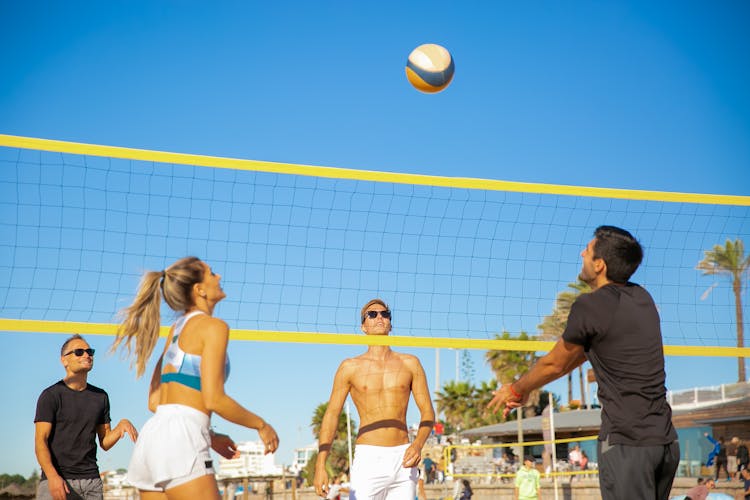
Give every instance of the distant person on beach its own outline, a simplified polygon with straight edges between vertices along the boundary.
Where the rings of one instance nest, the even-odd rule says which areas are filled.
[[[227,355],[229,328],[225,322],[213,316],[215,305],[226,297],[220,284],[221,276],[213,271],[209,265],[195,257],[184,257],[162,271],[151,271],[144,274],[134,302],[123,311],[124,320],[119,329],[112,350],[125,343],[130,353],[131,342],[135,342],[135,362],[137,376],[142,375],[158,339],[160,326],[160,305],[163,299],[169,307],[180,315],[169,332],[164,350],[153,371],[148,398],[149,409],[156,412],[143,427],[128,468],[128,481],[140,490],[140,500],[220,499],[210,448],[225,458],[237,458],[239,453],[234,442],[227,435],[215,433],[210,429],[210,419],[213,412],[236,424],[257,430],[268,454],[277,450],[279,439],[273,427],[256,414],[246,409],[224,392],[225,381],[229,374],[229,361]]]
[[[568,460],[570,464],[575,469],[580,467],[582,457],[581,452],[579,445],[574,445],[569,452],[568,456]]]
[[[741,477],[741,472],[746,469],[750,463],[750,453],[748,449],[746,441],[741,439],[738,443],[737,450],[737,474],[740,479]]]
[[[455,481],[453,500],[471,500],[473,493],[470,483],[467,479],[463,479]]]
[[[704,433],[704,435],[714,446],[709,455],[706,464],[709,467],[715,463],[715,480],[718,481],[721,469],[724,469],[728,481],[730,478],[730,474],[728,470],[727,449],[723,436],[719,436],[718,441],[708,433]]]
[[[102,449],[109,450],[127,433],[134,442],[137,438],[137,431],[130,421],[122,419],[114,428],[110,427],[110,407],[108,395],[105,391],[88,383],[88,373],[93,369],[95,352],[81,335],[75,334],[62,344],[60,360],[66,373],[63,379],[44,390],[38,398],[35,419],[35,453],[42,470],[42,477],[37,489],[37,500],[63,500],[70,499],[103,500],[103,485],[99,472],[96,455],[96,437]]]
[[[434,461],[433,461],[428,453],[422,461],[423,463],[424,469],[426,473],[426,484],[431,484],[434,482],[435,474],[435,470],[436,466]]]
[[[515,500],[539,500],[540,478],[540,474],[535,465],[535,460],[533,456],[525,456],[522,467],[517,471],[514,483],[515,487]]]
[[[315,465],[314,484],[317,495],[324,498],[329,488],[329,478],[325,468],[341,410],[346,399],[350,394],[361,420],[350,477],[350,498],[354,500],[377,499],[400,500],[414,500],[419,474],[418,467],[422,449],[433,428],[435,416],[423,368],[416,356],[394,352],[389,346],[371,345],[364,354],[342,361],[336,373],[327,409],[322,421],[319,437],[319,451]],[[361,329],[368,336],[387,336],[391,330],[391,311],[381,299],[372,299],[360,310]],[[406,418],[408,404],[412,394],[420,414],[420,424],[414,440],[410,444]]]
[[[597,454],[601,495],[604,500],[616,500],[633,498],[668,499],[679,462],[679,444],[666,397],[663,345],[658,310],[650,294],[643,287],[628,281],[643,259],[643,250],[640,244],[628,231],[612,226],[599,226],[581,254],[583,264],[578,278],[590,285],[592,291],[579,296],[572,305],[563,334],[549,353],[542,357],[519,379],[498,389],[488,406],[492,409],[504,409],[505,415],[526,402],[531,392],[570,372],[587,360],[591,363],[596,376],[602,409]]]
[[[715,488],[715,483],[713,479],[709,478],[707,479],[699,478],[696,486],[687,491],[685,500],[705,500],[707,499],[711,489]]]
[[[426,492],[425,487],[425,483],[426,475],[424,471],[424,466],[419,467],[418,480],[416,494],[416,500],[427,500]]]

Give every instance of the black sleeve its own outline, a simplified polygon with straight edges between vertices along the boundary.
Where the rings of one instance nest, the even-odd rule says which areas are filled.
[[[44,422],[55,423],[55,417],[57,409],[57,401],[49,389],[42,392],[37,401],[36,412],[34,422]]]
[[[568,318],[566,328],[562,335],[563,341],[582,346],[587,353],[594,342],[596,336],[608,330],[611,319],[612,303],[614,299],[607,289],[582,295],[573,303]]]
[[[98,425],[108,424],[111,422],[110,413],[110,404],[109,400],[108,395],[106,391],[102,391],[104,396],[104,403],[101,418],[99,423],[98,421]]]
[[[585,350],[588,350],[590,343],[587,321],[589,317],[587,302],[579,299],[575,301],[571,307],[565,330],[562,336],[564,341],[573,344],[583,346]]]

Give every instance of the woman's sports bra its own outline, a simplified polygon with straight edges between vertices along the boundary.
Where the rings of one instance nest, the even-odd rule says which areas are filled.
[[[200,374],[201,356],[184,352],[179,346],[178,339],[181,332],[188,320],[199,314],[205,314],[201,311],[194,311],[181,317],[175,322],[172,342],[165,353],[163,360],[164,366],[169,365],[175,368],[176,372],[161,373],[161,383],[171,382],[175,382],[199,391],[201,390],[201,381]],[[227,355],[225,366],[225,382],[228,377],[230,372],[230,362]]]

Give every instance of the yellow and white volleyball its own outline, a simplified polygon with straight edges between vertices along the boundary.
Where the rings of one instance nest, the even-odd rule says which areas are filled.
[[[454,72],[454,63],[450,52],[442,46],[435,44],[424,44],[419,46],[410,53],[405,69],[407,78],[411,84],[418,90],[425,93],[435,93],[444,90],[451,82]]]

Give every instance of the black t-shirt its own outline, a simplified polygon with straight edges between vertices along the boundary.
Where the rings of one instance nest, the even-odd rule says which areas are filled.
[[[723,462],[727,462],[727,449],[725,444],[724,444],[719,443],[719,450],[716,457],[718,461]]]
[[[71,390],[62,380],[42,391],[38,400],[34,422],[48,422],[52,424],[52,429],[48,440],[53,466],[64,479],[90,479],[100,477],[96,459],[96,428],[101,425],[110,423],[110,409],[108,396],[105,391],[90,384],[82,391]],[[46,479],[43,472],[42,479]]]
[[[650,294],[639,285],[628,283],[624,285],[608,284],[591,293],[580,296],[572,305],[563,339],[567,342],[583,346],[588,360],[592,364],[598,385],[598,397],[602,404],[602,424],[599,435],[600,441],[609,438],[609,443],[642,446],[669,444],[678,437],[671,422],[671,409],[666,399],[663,347],[658,312]]]
[[[748,452],[748,448],[744,444],[738,445],[736,456],[737,454],[737,460],[739,464],[748,464],[750,461],[750,455]]]

